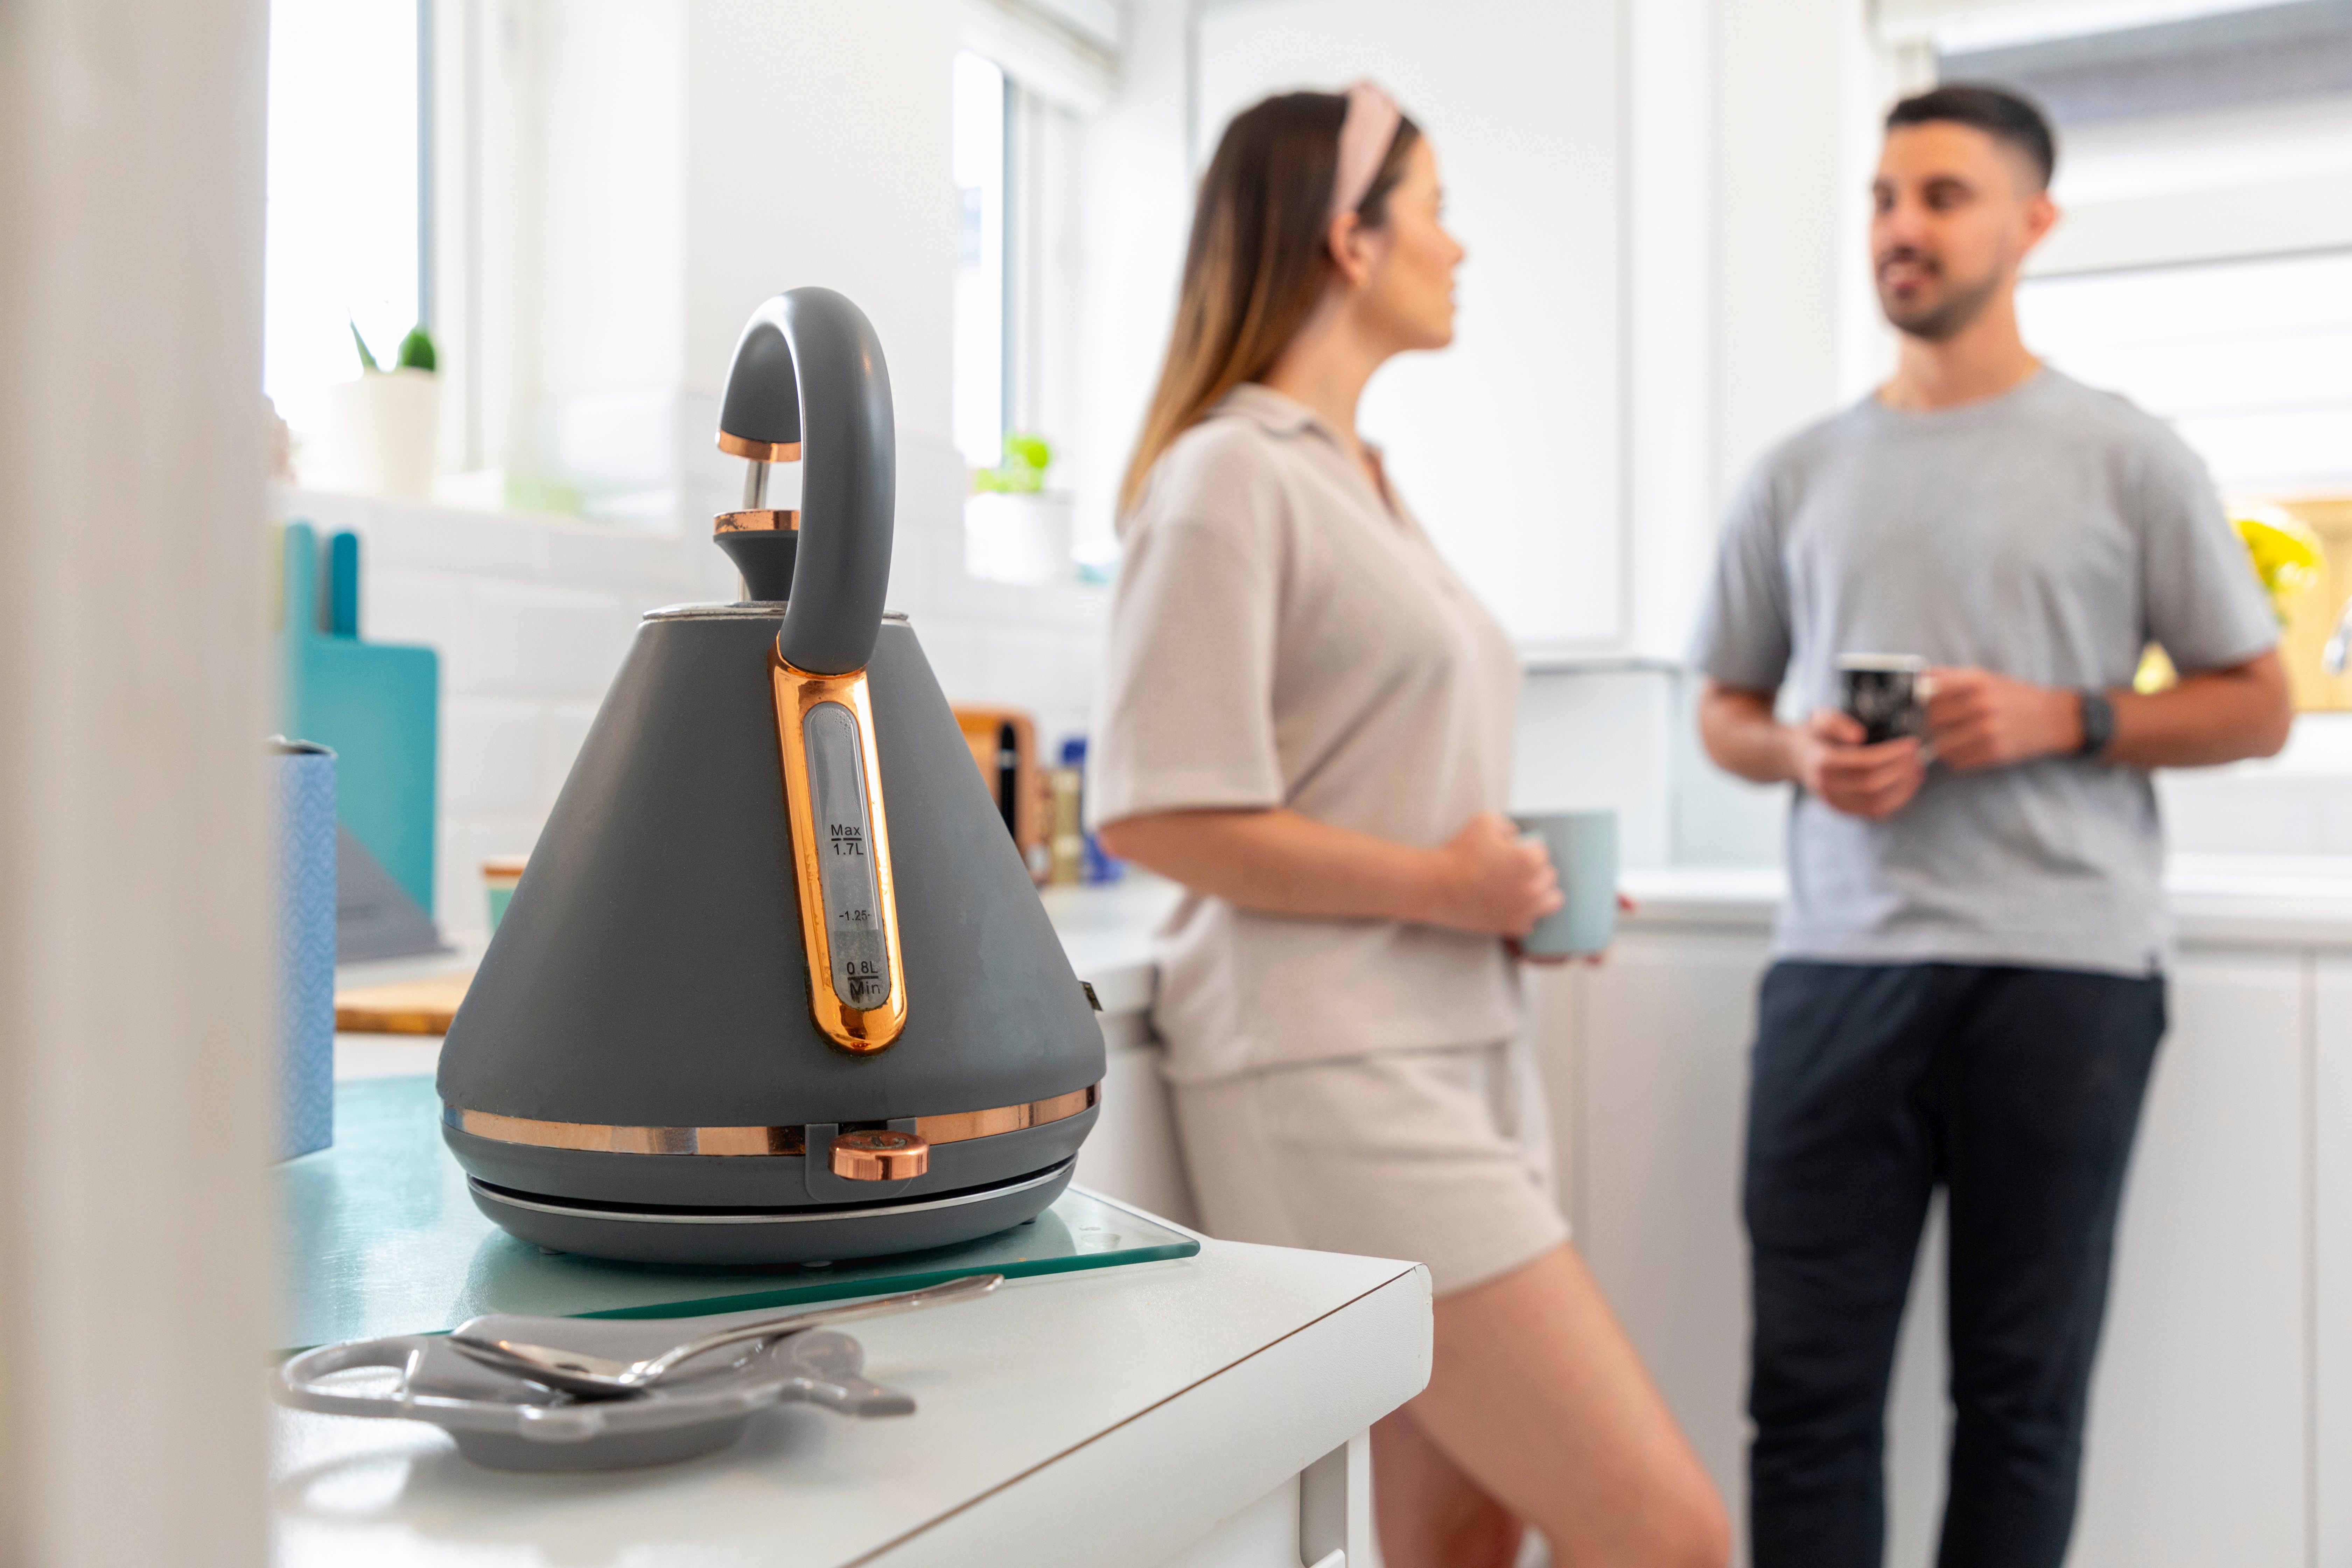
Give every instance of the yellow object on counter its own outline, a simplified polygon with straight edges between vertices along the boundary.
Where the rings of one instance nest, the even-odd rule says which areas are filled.
[[[2319,584],[2325,565],[2325,546],[2315,531],[2284,510],[2270,506],[2248,506],[2235,510],[2231,520],[2248,551],[2257,576],[2273,601],[2273,611],[2283,625],[2287,621],[2293,599]]]
[[[2283,627],[2288,624],[2294,600],[2321,582],[2325,568],[2325,545],[2315,531],[2284,510],[2270,505],[2240,505],[2231,510],[2231,521],[2246,549],[2256,577],[2270,598],[2274,615]],[[2145,695],[2161,691],[2178,684],[2178,671],[2164,648],[2151,642],[2145,650],[2133,681],[2133,689]]]

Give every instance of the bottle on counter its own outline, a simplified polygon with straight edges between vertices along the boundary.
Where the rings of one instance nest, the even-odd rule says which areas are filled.
[[[1087,742],[1083,735],[1066,738],[1060,750],[1060,765],[1049,771],[1051,880],[1054,884],[1100,883],[1117,879],[1123,872],[1123,864],[1105,852],[1097,836],[1084,827],[1083,784]]]
[[[1047,844],[1050,868],[1048,880],[1052,885],[1070,885],[1081,881],[1084,868],[1082,797],[1083,770],[1065,763],[1048,770],[1049,814],[1050,833]]]

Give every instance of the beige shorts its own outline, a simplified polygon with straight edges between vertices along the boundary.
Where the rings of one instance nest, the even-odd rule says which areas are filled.
[[[1178,1125],[1205,1230],[1219,1238],[1421,1261],[1429,1267],[1440,1297],[1500,1277],[1559,1247],[1570,1234],[1558,1205],[1544,1089],[1529,1047],[1518,1041],[1479,1047],[1385,1052],[1357,1058],[1268,1068],[1218,1081],[1175,1087]]]

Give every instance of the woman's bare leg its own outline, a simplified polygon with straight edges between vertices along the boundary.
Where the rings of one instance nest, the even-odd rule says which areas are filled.
[[[1520,1521],[1463,1473],[1408,1414],[1401,1410],[1375,1424],[1371,1434],[1375,1522],[1384,1568],[1513,1568],[1525,1529]]]
[[[1516,1271],[1436,1301],[1433,1380],[1404,1411],[1471,1486],[1545,1535],[1557,1568],[1724,1568],[1731,1551],[1729,1524],[1721,1500],[1582,1260],[1566,1245]],[[1385,1553],[1390,1535],[1385,1470],[1374,1487]],[[1381,1456],[1381,1428],[1375,1428],[1375,1460]]]

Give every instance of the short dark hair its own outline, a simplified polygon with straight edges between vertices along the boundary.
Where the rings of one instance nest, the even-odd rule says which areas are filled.
[[[1991,85],[1953,82],[1902,100],[1886,114],[1885,130],[1936,121],[1949,121],[1972,127],[2023,153],[2038,173],[2043,188],[2049,184],[2056,162],[2056,140],[2046,116],[2035,103],[2018,94]]]

